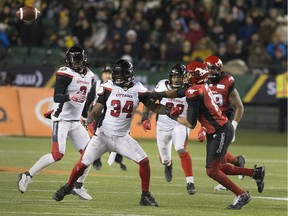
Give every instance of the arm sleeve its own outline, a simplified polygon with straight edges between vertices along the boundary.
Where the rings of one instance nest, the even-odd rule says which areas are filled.
[[[200,104],[200,100],[198,100],[195,98],[188,98],[187,100],[188,106],[187,115],[187,119],[190,124],[194,126],[196,126],[199,113]]]
[[[186,87],[182,87],[178,89],[177,92],[177,96],[178,98],[185,97],[185,93],[187,89]]]
[[[150,103],[149,99],[149,95],[153,93],[146,92],[144,93],[139,93],[139,101],[143,103],[144,105],[148,107]]]
[[[111,91],[107,89],[105,89],[105,92],[103,94],[99,95],[99,96],[96,103],[99,103],[105,106],[106,105],[106,101],[107,101],[111,93]]]
[[[66,94],[66,90],[67,86],[71,83],[72,79],[73,78],[61,76],[57,76],[56,78],[56,82],[54,90],[54,102],[57,103],[62,103],[66,102],[70,100],[68,94]]]
[[[230,86],[228,88],[228,94],[230,94],[235,88],[235,82],[232,82]]]
[[[88,111],[89,106],[92,104],[96,96],[96,83],[93,83],[93,84],[88,94],[87,95],[87,102],[86,100],[87,107],[86,111]]]

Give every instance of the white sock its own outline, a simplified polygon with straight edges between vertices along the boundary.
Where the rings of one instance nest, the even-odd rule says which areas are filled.
[[[29,171],[30,175],[33,176],[39,172],[46,167],[55,162],[55,161],[51,153],[49,153],[44,155],[31,167],[31,169]]]
[[[186,178],[186,182],[189,183],[194,183],[194,177],[193,176],[189,176],[187,177]]]
[[[84,182],[88,174],[91,167],[91,165],[88,167],[87,167],[82,175],[83,176],[80,176],[77,180],[77,182],[81,183],[85,183]]]

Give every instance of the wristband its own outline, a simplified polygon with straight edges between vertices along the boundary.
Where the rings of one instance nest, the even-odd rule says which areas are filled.
[[[238,121],[237,123],[234,119],[232,122],[232,123],[234,130],[236,130],[238,125]]]
[[[149,115],[149,113],[148,112],[144,112],[143,111],[142,116],[141,122],[143,122],[148,119]]]

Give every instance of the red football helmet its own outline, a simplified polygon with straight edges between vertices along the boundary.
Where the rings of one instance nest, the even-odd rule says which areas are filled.
[[[193,63],[189,63],[186,67],[187,75],[187,80],[188,84],[199,84],[206,83],[208,79],[209,73],[208,69],[204,63],[200,62],[191,62]]]
[[[204,63],[208,69],[210,74],[209,75],[209,79],[215,79],[219,78],[223,69],[223,64],[221,60],[221,59],[216,56],[209,56],[204,62]]]

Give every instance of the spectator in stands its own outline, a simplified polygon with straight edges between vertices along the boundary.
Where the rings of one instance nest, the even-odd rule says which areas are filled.
[[[186,39],[190,41],[193,48],[194,47],[195,47],[198,41],[200,41],[200,39],[204,37],[204,33],[203,29],[200,25],[200,23],[196,20],[191,20],[189,23],[189,31],[186,35]]]
[[[210,38],[214,41],[214,43],[218,44],[224,42],[226,40],[227,36],[226,32],[224,32],[224,28],[223,27],[219,22],[214,20],[212,18],[208,20],[208,34]]]
[[[141,46],[140,41],[138,41],[138,35],[134,29],[130,29],[126,32],[126,36],[122,47],[122,51],[121,55],[125,55],[127,54],[132,56],[134,60],[139,59],[142,51],[142,47]]]
[[[185,40],[182,44],[182,61],[186,62],[187,63],[191,62],[192,60],[192,49],[191,42],[189,40]]]
[[[288,29],[287,25],[288,19],[288,15],[284,15],[286,16],[279,16],[277,19],[277,26],[275,32],[278,36],[279,34],[279,39],[281,43],[284,43],[287,47],[287,35]]]
[[[242,49],[240,41],[237,41],[237,37],[236,34],[230,34],[228,37],[226,45],[227,54],[229,55],[230,59],[231,61],[231,59],[235,59],[239,58],[241,53],[241,49]]]
[[[228,56],[227,51],[225,43],[220,43],[218,46],[218,51],[217,49],[216,56],[217,56],[224,62],[226,62],[230,60],[231,59],[229,55]]]
[[[225,29],[225,34],[227,35],[231,34],[235,33],[234,34],[238,32],[239,26],[238,28],[238,23],[233,19],[233,15],[230,13],[228,13],[224,18],[219,21],[222,28]]]
[[[211,40],[209,37],[203,37],[196,45],[192,53],[191,59],[193,60],[191,61],[203,61],[209,56],[213,55],[216,51],[216,46]]]
[[[105,56],[108,58],[114,58],[116,59],[120,57],[121,48],[122,46],[121,35],[120,31],[116,30],[110,35],[112,36],[107,38],[107,43],[106,47]]]
[[[70,45],[72,46],[67,47],[67,42],[66,44],[67,39],[67,35],[68,36],[72,37],[72,30],[70,25],[69,24],[69,20],[70,22],[69,16],[65,15],[63,16],[59,16],[58,25],[59,26],[57,31],[56,31],[54,35],[53,34],[50,38],[52,41],[52,45],[58,46],[63,50],[67,50],[68,48],[73,46],[74,44]]]
[[[261,42],[265,45],[267,45],[271,40],[272,36],[275,31],[276,27],[276,23],[272,21],[272,19],[268,17],[265,17],[263,21],[260,24],[260,26],[258,30],[258,35],[259,33],[260,38],[259,38]]]
[[[84,40],[87,37],[91,37],[92,35],[92,27],[90,23],[86,17],[85,12],[82,8],[80,11],[79,9],[77,16],[77,20],[73,27],[73,33],[78,39],[80,47],[81,46],[83,46]]]
[[[274,55],[271,60],[270,65],[270,73],[274,75],[275,76],[281,73],[286,72],[287,72],[287,58],[284,51],[280,47],[276,47],[275,46]]]
[[[252,34],[256,33],[258,29],[256,25],[253,22],[253,20],[251,16],[247,16],[245,19],[245,23],[240,29],[238,34],[238,38],[241,40],[246,41],[244,40],[249,40],[249,39],[252,35]]]
[[[271,40],[266,47],[266,49],[269,55],[273,58],[277,55],[276,54],[275,52],[277,49],[282,51],[282,54],[285,56],[287,56],[287,48],[284,43],[280,41],[280,39],[279,35],[275,33],[275,34],[272,35],[272,39]]]
[[[266,71],[267,71],[271,59],[269,55],[267,54],[264,46],[260,43],[256,44],[253,44],[255,45],[251,46],[248,58],[248,66],[251,68],[252,72],[258,73],[262,73]]]

